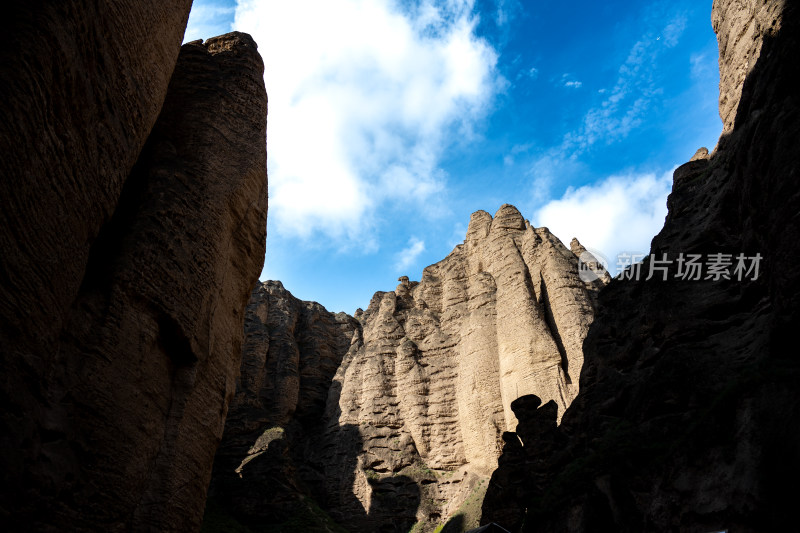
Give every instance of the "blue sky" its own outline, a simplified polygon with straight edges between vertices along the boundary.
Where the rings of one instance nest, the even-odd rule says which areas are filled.
[[[493,214],[503,203],[512,203],[536,226],[547,226],[567,245],[572,237],[609,258],[611,271],[618,252],[648,252],[650,240],[662,227],[673,169],[689,159],[701,145],[712,149],[719,137],[717,44],[710,23],[711,1],[684,0],[573,2],[501,0],[195,0],[184,40],[210,37],[234,29],[252,34],[265,61],[265,81],[270,101],[268,127],[269,212],[266,263],[260,279],[278,279],[300,299],[319,301],[331,311],[365,309],[374,291],[394,289],[401,274],[419,280],[423,267],[443,259],[464,237],[471,212],[482,209]]]

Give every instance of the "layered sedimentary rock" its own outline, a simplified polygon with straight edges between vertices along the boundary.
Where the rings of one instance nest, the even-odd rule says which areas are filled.
[[[45,354],[53,352],[52,343],[61,330],[82,281],[92,243],[114,211],[124,185],[159,114],[174,69],[191,4],[191,0],[147,1],[134,4],[120,1],[91,4],[79,1],[45,2],[37,6],[15,3],[3,17],[2,28],[8,44],[2,49],[0,97],[0,160],[2,208],[0,214],[2,265],[0,304],[2,337],[31,347],[26,357],[45,358],[31,363],[35,368],[47,364]]]
[[[331,314],[316,303],[298,301],[278,282],[266,282],[254,291],[247,313],[241,375],[217,458],[205,523],[209,532],[231,518],[246,526],[279,525],[286,530],[326,531],[334,527],[329,517],[353,532],[431,530],[447,522],[447,531],[462,531],[477,523],[488,476],[495,468],[503,432],[516,426],[509,404],[519,397],[532,392],[551,398],[556,413],[562,412],[577,393],[577,379],[582,363],[581,345],[593,317],[596,293],[607,281],[608,274],[575,239],[571,251],[545,228],[533,228],[512,205],[503,205],[494,217],[483,211],[473,214],[465,241],[444,260],[425,269],[419,283],[402,276],[395,291],[376,293],[366,311],[358,310],[354,318],[343,313]]]
[[[674,260],[668,278],[616,280],[600,293],[598,312],[585,341],[580,393],[554,431],[555,414],[520,410],[520,428],[531,421],[553,419],[539,431],[530,431],[508,446],[485,499],[484,518],[515,528],[524,521],[524,531],[776,531],[797,529],[793,494],[785,483],[800,474],[800,366],[793,344],[800,322],[800,273],[796,259],[800,254],[800,168],[800,98],[799,93],[800,9],[790,2],[716,0],[712,17],[721,47],[720,113],[727,127],[713,153],[702,152],[675,172],[665,227],[652,242],[652,254]],[[704,269],[700,280],[679,279],[677,260],[681,254],[700,254],[704,264],[730,262],[724,277]],[[740,254],[747,258],[744,271],[737,272]]]
[[[237,33],[179,47],[191,2],[99,3],[58,2],[29,8],[13,7],[3,55],[2,185],[0,283],[0,342],[3,356],[2,479],[0,510],[5,528],[12,530],[136,530],[187,531],[199,525],[214,452],[220,436],[239,361],[244,307],[263,263],[266,211],[266,95],[262,80],[263,64],[250,37]]]
[[[502,433],[516,426],[509,404],[522,395],[534,393],[553,401],[561,413],[577,394],[577,380],[583,360],[581,345],[592,318],[595,293],[605,283],[600,279],[584,282],[578,274],[578,258],[545,228],[532,228],[515,207],[504,204],[494,217],[481,210],[472,215],[465,241],[444,260],[425,269],[419,283],[403,277],[394,292],[376,293],[366,311],[357,314],[361,327],[333,382],[326,415],[328,423],[322,454],[329,487],[327,505],[333,516],[359,531],[379,531],[386,523],[420,524],[421,530],[431,529],[458,511],[459,506],[476,490],[495,467]]]
[[[225,426],[225,432],[214,463],[214,473],[206,522],[214,521],[213,512],[218,508],[245,524],[274,526],[305,515],[313,519],[313,509],[303,503],[303,496],[311,491],[303,482],[313,483],[313,467],[304,463],[310,449],[317,448],[324,425],[323,416],[332,378],[349,348],[358,325],[355,319],[345,313],[332,314],[318,303],[299,301],[277,281],[268,281],[258,285],[253,292],[246,312],[245,331],[240,374]],[[310,526],[286,525],[287,530],[313,530],[313,520]]]

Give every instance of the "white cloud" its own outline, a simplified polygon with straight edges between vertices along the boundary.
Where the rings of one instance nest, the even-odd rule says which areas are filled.
[[[671,188],[672,170],[659,178],[652,174],[633,176],[615,176],[588,186],[568,189],[561,199],[546,202],[555,183],[568,181],[586,171],[580,158],[596,144],[609,144],[621,141],[642,124],[661,90],[658,85],[659,58],[663,50],[675,46],[686,27],[686,16],[680,12],[669,17],[659,11],[646,25],[651,27],[632,46],[623,64],[619,67],[617,79],[613,87],[597,91],[603,96],[602,102],[587,111],[580,126],[565,134],[560,145],[545,149],[533,160],[529,173],[533,178],[531,196],[533,206],[540,206],[533,219],[537,225],[548,227],[567,244],[575,236],[587,247],[596,250],[611,259],[621,252],[648,252],[651,238],[661,229],[666,213],[666,198]],[[581,87],[569,84],[576,81],[570,74],[563,74],[560,81],[567,87]],[[692,58],[693,65],[703,60]]]
[[[560,82],[564,87],[577,89],[582,86],[582,82],[574,79],[569,73],[566,73],[561,76]]]
[[[524,12],[524,8],[519,0],[495,0],[495,10],[494,22],[497,27],[501,29],[509,25],[510,22]]]
[[[233,15],[235,8],[228,4],[215,2],[212,0],[196,0],[193,4],[185,32],[184,37],[184,42],[188,42],[199,39],[207,39],[231,31],[230,24],[230,20]]]
[[[561,199],[551,201],[536,212],[533,217],[534,225],[547,227],[567,245],[574,236],[587,248],[598,251],[609,260],[609,268],[614,274],[617,255],[622,252],[638,252],[644,254],[649,252],[651,238],[660,231],[667,213],[666,199],[671,189],[672,175],[671,171],[659,177],[653,174],[633,176],[613,176],[594,184],[575,189],[569,188]]]
[[[365,0],[265,2],[239,0],[234,27],[253,35],[265,62],[265,82],[269,96],[268,155],[270,187],[270,223],[273,231],[309,239],[321,237],[339,247],[362,243],[376,232],[378,211],[391,205],[406,204],[421,206],[438,201],[446,185],[446,177],[438,166],[442,152],[452,138],[469,138],[477,121],[484,116],[503,81],[496,70],[497,52],[484,40],[476,36],[472,0],[423,0],[405,8],[396,0]]]
[[[414,264],[418,258],[425,250],[425,242],[413,236],[409,241],[408,247],[396,254],[396,269],[399,271],[404,271]]]
[[[716,75],[718,71],[717,61],[717,57],[706,53],[693,53],[690,57],[690,73],[693,80],[697,81],[712,77]]]
[[[666,47],[673,47],[677,45],[681,36],[686,28],[687,24],[687,18],[685,14],[680,13],[668,23],[663,30],[660,37]]]
[[[530,197],[534,207],[540,206],[546,201],[552,198],[551,189],[555,184],[565,181],[569,182],[577,178],[587,170],[584,164],[577,159],[577,154],[567,152],[557,148],[551,148],[537,156],[532,162],[528,173],[532,178],[531,195]]]
[[[539,71],[536,67],[532,67],[528,69],[520,69],[515,76],[515,80],[518,81],[526,78],[534,81],[538,79],[539,75]],[[518,56],[510,63],[514,66],[519,63],[521,56]]]

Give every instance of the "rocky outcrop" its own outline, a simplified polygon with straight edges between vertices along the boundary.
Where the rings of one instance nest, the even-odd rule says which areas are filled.
[[[213,512],[231,515],[244,524],[256,525],[285,523],[300,516],[314,517],[313,511],[303,499],[312,490],[307,486],[316,482],[314,465],[306,463],[311,450],[319,446],[319,439],[325,426],[323,416],[332,378],[349,348],[358,324],[354,318],[344,313],[332,314],[318,303],[299,301],[277,281],[268,281],[258,285],[252,293],[246,312],[245,331],[240,374],[225,426],[225,432],[215,460],[213,480],[209,495],[211,501],[205,522],[213,520]],[[321,521],[294,530],[313,531],[315,524],[322,529],[323,517]]]
[[[579,394],[564,416],[559,429],[530,432],[507,445],[485,499],[484,518],[514,526],[524,521],[523,531],[776,531],[796,529],[793,492],[785,483],[800,474],[800,363],[792,347],[800,322],[800,273],[796,259],[800,254],[800,209],[799,170],[800,100],[797,93],[800,9],[789,2],[716,0],[713,15],[721,52],[720,113],[727,126],[712,156],[702,153],[676,171],[664,228],[652,242],[652,254],[674,260],[667,278],[615,280],[600,293],[598,312],[585,341]],[[677,258],[699,253],[707,265],[714,257],[731,262],[728,275],[715,280],[705,269],[699,281],[679,280]],[[736,274],[739,253],[748,258],[760,257],[758,273]],[[519,411],[519,428],[536,416]]]
[[[249,35],[232,34],[179,47],[191,2],[97,3],[60,2],[45,6],[12,8],[3,59],[3,98],[0,230],[0,343],[3,347],[1,520],[8,530],[136,530],[187,531],[199,526],[212,461],[238,369],[244,306],[263,263],[266,213],[265,91],[262,78],[263,64]]]
[[[366,311],[357,314],[361,326],[333,381],[326,414],[328,422],[320,462],[326,465],[327,505],[333,516],[357,531],[378,531],[387,524],[410,526],[419,521],[419,531],[431,530],[457,512],[462,503],[479,489],[495,467],[503,432],[517,426],[509,404],[522,395],[534,393],[554,402],[561,414],[578,392],[577,380],[583,361],[582,342],[593,316],[595,292],[605,284],[600,278],[584,282],[578,274],[578,258],[545,228],[532,228],[515,207],[504,204],[494,217],[481,210],[472,215],[465,241],[444,260],[425,269],[419,283],[403,277],[394,292],[376,293]]]
[[[549,397],[556,418],[577,394],[576,379],[582,364],[581,344],[593,316],[597,291],[606,284],[608,274],[576,240],[571,244],[594,269],[583,275],[578,257],[545,228],[532,228],[515,207],[504,204],[494,217],[483,211],[473,214],[465,241],[444,260],[425,269],[420,282],[402,276],[395,291],[376,293],[366,311],[358,310],[354,318],[343,313],[331,314],[318,304],[296,300],[279,282],[266,282],[254,291],[247,313],[241,374],[217,457],[204,526],[208,531],[232,521],[254,528],[267,524],[287,530],[328,531],[336,528],[330,517],[351,531],[432,531],[447,522],[444,531],[463,531],[477,524],[489,474],[495,468],[503,432],[515,426],[510,403],[531,391]]]
[[[524,508],[520,509],[520,502],[528,502],[534,497],[542,494],[552,480],[549,470],[551,457],[565,442],[564,436],[556,429],[557,406],[552,400],[542,407],[540,399],[533,394],[516,399],[511,406],[519,422],[516,432],[507,432],[503,434],[504,445],[502,454],[498,460],[498,467],[493,474],[483,502],[482,523],[493,523],[503,524],[510,531],[518,531],[524,518]]]
[[[719,51],[720,86],[719,103],[720,115],[723,122],[723,135],[730,133],[734,128],[741,99],[745,88],[746,78],[750,75],[762,54],[762,48],[765,38],[774,38],[781,29],[783,19],[782,14],[787,4],[786,0],[757,1],[753,0],[715,0],[712,12],[712,24],[718,39]]]

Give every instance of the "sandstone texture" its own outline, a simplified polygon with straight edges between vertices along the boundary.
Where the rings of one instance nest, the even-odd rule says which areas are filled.
[[[456,513],[460,505],[495,468],[503,433],[517,425],[509,404],[520,396],[534,393],[553,401],[561,414],[578,392],[577,381],[583,361],[582,343],[593,316],[595,294],[604,281],[583,282],[578,274],[578,258],[545,228],[533,228],[512,205],[503,205],[494,217],[482,210],[472,215],[464,243],[456,247],[445,260],[425,268],[419,283],[402,278],[394,292],[377,293],[359,319],[362,327],[337,373],[328,403],[327,462],[334,469],[325,476],[339,485],[328,492],[351,498],[330,504],[333,515],[353,527],[347,516],[356,516],[360,506],[368,512],[357,528],[361,531],[376,530],[392,516],[433,529],[439,521]],[[420,500],[430,505],[400,507],[381,504],[382,491],[394,499]],[[355,477],[345,458],[357,456]],[[414,475],[420,470],[428,476]]]
[[[507,435],[503,456],[487,492],[482,516],[516,531],[780,531],[797,529],[792,482],[800,472],[800,368],[794,339],[800,324],[800,217],[800,169],[800,93],[796,90],[800,79],[800,9],[794,3],[756,0],[719,0],[714,2],[713,19],[721,50],[720,113],[727,127],[712,155],[702,152],[675,172],[666,225],[652,242],[652,254],[730,254],[761,255],[759,276],[725,279],[679,280],[674,266],[668,280],[614,280],[600,294],[597,314],[584,343],[584,364],[578,396],[555,428],[556,409],[530,397],[527,408],[517,408],[518,432]]]
[[[324,530],[324,513],[314,516],[315,509],[303,501],[310,491],[308,484],[319,483],[312,465],[305,464],[310,451],[317,448],[325,425],[323,417],[332,378],[349,348],[358,324],[354,318],[344,313],[332,314],[318,303],[299,301],[277,281],[268,281],[258,285],[252,293],[246,312],[240,374],[225,426],[224,436],[217,453],[203,530],[214,531],[215,511],[234,516],[240,523],[257,526],[285,524],[286,531]],[[305,517],[305,523],[290,522]]]
[[[3,357],[0,516],[5,530],[185,531],[199,528],[212,462],[239,367],[244,307],[263,264],[266,214],[266,94],[262,81],[263,65],[253,40],[240,33],[179,46],[191,2],[61,2],[13,9],[3,24],[10,43],[2,51],[2,92],[0,229],[0,343]]]
[[[749,0],[714,0],[712,14],[712,24],[718,39],[720,79],[719,110],[723,123],[723,135],[730,133],[735,125],[740,102],[743,96],[750,96],[743,93],[747,76],[752,72],[761,55],[764,38],[774,38],[781,29],[783,19],[782,14],[788,2],[784,0],[761,1]]]
[[[582,343],[592,319],[597,291],[607,283],[608,273],[594,262],[594,277],[583,282],[577,256],[545,228],[532,228],[515,207],[504,204],[494,217],[482,210],[473,214],[465,241],[444,260],[425,269],[419,283],[403,275],[395,291],[376,293],[366,311],[358,310],[355,319],[344,314],[332,315],[316,304],[296,300],[277,282],[267,282],[255,291],[249,306],[241,375],[216,463],[212,493],[213,502],[245,525],[285,523],[307,507],[306,496],[321,506],[334,520],[352,531],[409,531],[430,531],[454,517],[447,531],[460,531],[478,523],[485,484],[496,466],[503,432],[517,426],[509,405],[519,397],[533,392],[552,401],[558,417],[578,393],[577,381],[583,361]],[[576,240],[571,248],[595,261]]]

